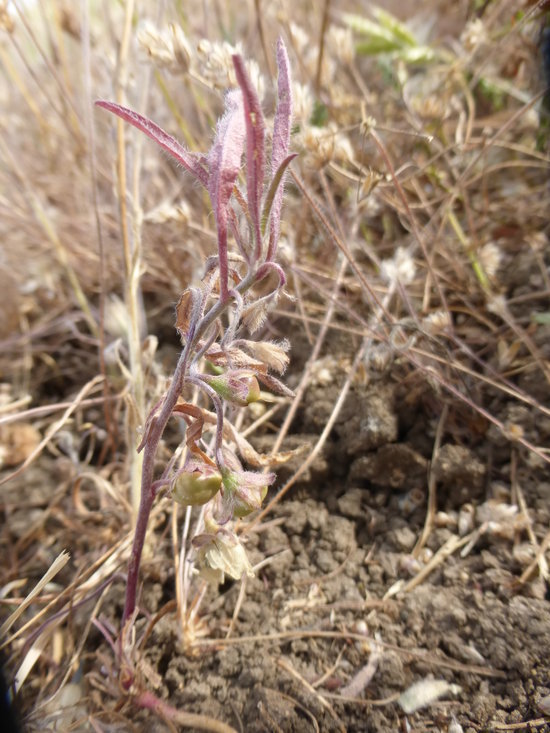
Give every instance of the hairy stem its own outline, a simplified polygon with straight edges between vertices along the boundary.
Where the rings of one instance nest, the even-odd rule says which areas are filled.
[[[178,361],[171,384],[165,397],[158,415],[152,420],[149,432],[145,437],[141,481],[141,495],[129,564],[124,611],[122,619],[121,629],[133,613],[136,605],[140,563],[150,514],[154,498],[153,488],[155,459],[159,444],[169,419],[182,391],[190,358],[200,338],[208,328],[229,306],[231,302],[218,300],[198,324],[195,330],[191,330],[185,346]],[[235,289],[240,296],[253,285],[257,276],[256,271],[249,271],[246,276]]]

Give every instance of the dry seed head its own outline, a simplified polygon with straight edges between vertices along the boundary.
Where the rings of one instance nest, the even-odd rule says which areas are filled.
[[[221,43],[217,42],[213,43],[207,39],[201,39],[196,47],[199,59],[201,73],[205,81],[209,82],[214,88],[225,91],[230,87],[238,87],[233,60],[234,55],[243,56],[242,44],[237,42],[236,47],[225,41]],[[246,59],[245,64],[246,70],[254,87],[258,94],[259,100],[263,99],[265,92],[265,81],[255,60]]]
[[[311,42],[309,37],[302,27],[292,21],[289,27],[293,43],[300,57],[303,56],[310,46]]]
[[[235,47],[226,42],[220,43],[213,43],[206,39],[201,39],[197,46],[197,50],[201,64],[201,72],[205,79],[212,83],[215,88],[221,89],[225,89],[229,86],[233,87],[237,85],[232,58],[233,55],[242,55],[243,51],[242,46],[239,42]]]
[[[488,500],[476,508],[476,522],[481,525],[485,524],[489,533],[495,535],[505,538],[511,538],[520,527],[523,520],[518,515],[518,506],[492,500]]]
[[[124,340],[127,338],[127,334],[131,331],[127,306],[122,299],[115,295],[106,301],[105,307],[104,326],[105,330],[110,336]]]
[[[341,28],[332,24],[327,34],[327,47],[331,57],[336,59],[342,63],[348,65],[352,64],[355,56],[355,47],[352,32],[350,28]]]
[[[423,319],[422,324],[425,331],[431,336],[435,336],[440,334],[449,328],[451,324],[451,320],[449,312],[442,310],[431,313]]]
[[[318,53],[318,46],[317,42],[312,40],[306,31],[300,26],[291,21],[289,28],[293,44],[300,59],[301,64],[305,70],[307,78],[313,79],[317,75]],[[321,78],[325,84],[335,76],[336,66],[332,53],[324,53],[322,61]]]
[[[484,270],[489,277],[495,277],[502,260],[502,252],[496,243],[492,242],[488,242],[479,250],[478,255],[479,260]]]
[[[314,97],[309,85],[294,81],[292,86],[293,94],[293,114],[295,121],[301,125],[307,125],[312,116],[314,105]]]
[[[402,247],[399,247],[392,258],[384,260],[381,264],[380,271],[381,278],[389,284],[392,284],[398,281],[403,285],[410,284],[413,280],[415,275],[416,269],[413,258],[408,250]]]
[[[470,52],[475,50],[480,46],[488,42],[489,38],[486,28],[481,18],[476,18],[469,21],[466,25],[460,37],[460,41],[465,50]]]
[[[503,295],[498,294],[488,297],[487,306],[488,311],[496,315],[506,318],[508,313],[508,309],[506,299]]]
[[[393,357],[393,352],[391,348],[388,344],[382,342],[374,345],[367,353],[365,357],[365,362],[368,369],[375,372],[380,373],[384,372],[390,365]]]
[[[316,168],[321,168],[333,161],[349,162],[354,160],[354,155],[353,150],[348,138],[344,135],[338,132],[338,127],[332,123],[326,127],[322,128],[306,125],[303,129],[300,135],[302,144],[308,154],[309,163]]]
[[[193,49],[183,31],[179,25],[170,24],[170,28],[172,35],[174,53],[175,57],[179,64],[180,70],[184,72],[189,71],[192,65],[193,54]]]
[[[186,224],[190,221],[191,211],[187,201],[181,200],[177,205],[166,201],[144,215],[144,221],[149,223],[160,224],[172,221],[176,221]]]
[[[409,77],[403,86],[403,97],[409,111],[423,119],[437,119],[441,121],[448,119],[452,112],[460,109],[460,101],[457,94],[453,94],[455,87],[449,83],[447,76],[430,71],[430,73],[424,72],[419,72]]]
[[[193,54],[193,50],[184,33],[180,27],[171,23],[168,29],[161,31],[150,21],[146,20],[140,26],[137,32],[137,38],[140,45],[157,66],[175,72],[186,73],[190,70]]]

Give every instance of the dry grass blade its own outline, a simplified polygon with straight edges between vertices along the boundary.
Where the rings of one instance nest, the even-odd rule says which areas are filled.
[[[4,637],[13,625],[32,603],[35,598],[41,593],[44,588],[59,572],[69,561],[70,557],[69,552],[63,551],[56,559],[33,589],[19,605],[17,609],[7,618],[0,628],[0,637]]]
[[[99,375],[95,377],[83,387],[70,405],[66,410],[61,418],[50,426],[45,435],[38,445],[25,460],[18,469],[4,477],[0,481],[0,486],[20,475],[39,456],[58,431],[65,425],[71,416],[90,392],[93,392],[95,388],[103,382],[103,377]]]

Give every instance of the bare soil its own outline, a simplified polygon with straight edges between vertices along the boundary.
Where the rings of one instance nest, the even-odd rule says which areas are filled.
[[[198,644],[194,659],[182,654],[175,625],[168,616],[155,626],[149,645],[149,660],[162,674],[161,692],[173,703],[188,710],[206,712],[245,731],[398,731],[405,715],[394,698],[414,682],[432,676],[460,686],[459,694],[407,717],[413,730],[447,730],[454,717],[466,731],[519,729],[512,724],[534,720],[536,730],[549,731],[537,703],[550,692],[550,592],[536,572],[519,581],[532,556],[526,553],[525,515],[499,520],[499,510],[514,502],[504,488],[514,482],[521,486],[533,533],[542,537],[550,523],[550,485],[541,469],[518,456],[515,463],[489,459],[500,452],[491,442],[491,431],[473,445],[452,443],[446,433],[433,464],[439,514],[436,524],[421,555],[425,563],[456,537],[458,515],[463,535],[474,530],[474,540],[450,553],[415,588],[407,585],[423,563],[411,555],[425,522],[428,472],[438,414],[431,412],[419,394],[412,405],[403,387],[390,379],[371,387],[357,384],[348,398],[326,449],[293,495],[274,510],[274,518],[263,531],[249,534],[248,546],[253,562],[272,558],[248,585],[229,637],[227,632],[240,594],[237,583],[206,603],[209,637],[218,637],[219,643]],[[331,384],[311,386],[298,422],[307,436],[329,417],[324,412],[344,375],[330,358],[324,362]],[[341,691],[379,646],[379,663],[361,702],[342,700]],[[401,580],[401,592],[388,593]],[[487,527],[480,506],[494,526]],[[283,479],[293,466],[281,470]]]
[[[455,413],[448,412],[439,450],[431,455],[441,414],[429,388],[398,381],[399,365],[371,385],[356,381],[322,454],[263,526],[247,534],[247,549],[253,564],[264,562],[239,599],[242,584],[229,582],[218,591],[210,588],[195,625],[196,641],[185,649],[173,609],[174,581],[169,542],[169,501],[156,518],[155,548],[143,565],[142,619],[138,623],[138,635],[159,610],[139,665],[148,688],[180,709],[209,715],[247,733],[278,731],[396,731],[407,722],[412,731],[446,731],[456,720],[465,731],[522,730],[550,731],[538,703],[550,693],[550,592],[539,574],[529,536],[544,537],[550,523],[550,483],[538,462],[507,444],[505,449],[486,425],[456,441]],[[51,544],[36,561],[41,566],[71,539],[77,556],[94,551],[78,545],[78,511],[69,530],[56,523],[56,509],[69,501],[66,488],[44,500],[44,487],[62,483],[67,466],[61,459],[43,462],[25,475],[9,521],[13,542],[29,537],[29,525],[51,529]],[[349,366],[345,358],[322,357],[286,446],[312,442],[325,422]],[[110,653],[99,631],[91,631],[83,651],[83,679],[90,711],[97,705],[111,711],[116,702],[98,690],[98,669]],[[396,698],[414,682],[431,678],[460,686],[456,693],[406,716]],[[169,731],[154,715],[126,707],[124,716],[134,720],[134,730]],[[414,552],[426,521],[428,481],[436,495],[438,513],[423,549]],[[116,583],[105,598],[104,613],[116,628],[123,598],[121,583]],[[345,686],[376,656],[371,681],[348,698]],[[90,541],[90,521],[102,519],[116,533],[120,519],[88,506],[87,527],[80,535]],[[537,445],[547,439],[547,425],[523,425]],[[298,458],[278,471],[280,485],[303,459]],[[255,438],[256,447],[266,450],[273,440],[268,430]],[[79,610],[72,619],[76,629],[86,626],[87,614]],[[109,730],[130,730],[128,722],[117,727],[112,718]],[[35,719],[28,730],[42,729]]]

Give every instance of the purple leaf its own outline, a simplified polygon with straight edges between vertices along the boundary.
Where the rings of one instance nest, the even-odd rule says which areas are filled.
[[[262,213],[261,227],[262,235],[264,235],[268,220],[272,210],[275,199],[281,189],[287,167],[297,155],[296,153],[292,153],[283,160],[274,174],[269,186],[265,200]],[[270,261],[269,255],[266,259],[266,261]],[[280,217],[280,206],[279,208],[278,216]]]
[[[215,140],[208,156],[209,173],[208,188],[216,219],[218,234],[218,247],[220,278],[220,298],[223,302],[227,297],[228,275],[227,242],[228,210],[230,200],[240,168],[246,131],[244,119],[243,97],[240,91],[234,90],[227,93],[226,98],[226,111],[218,124]]]
[[[246,70],[242,57],[237,54],[232,57],[237,79],[242,92],[244,105],[246,128],[247,191],[248,205],[256,241],[255,254],[256,259],[260,259],[262,242],[260,223],[260,207],[263,190],[265,157],[264,150],[265,125],[260,103],[257,93],[253,86]]]
[[[99,100],[94,104],[111,112],[143,132],[163,148],[188,171],[196,176],[203,185],[207,186],[208,174],[204,166],[204,156],[192,153],[182,146],[178,141],[149,119],[130,109],[109,101]]]
[[[280,37],[277,44],[278,84],[278,101],[274,124],[271,168],[274,177],[287,156],[290,140],[290,133],[292,114],[292,100],[290,66],[287,51],[283,41]],[[270,226],[270,237],[267,256],[266,260],[273,260],[279,237],[281,211],[283,198],[284,178],[275,194],[272,207]]]

